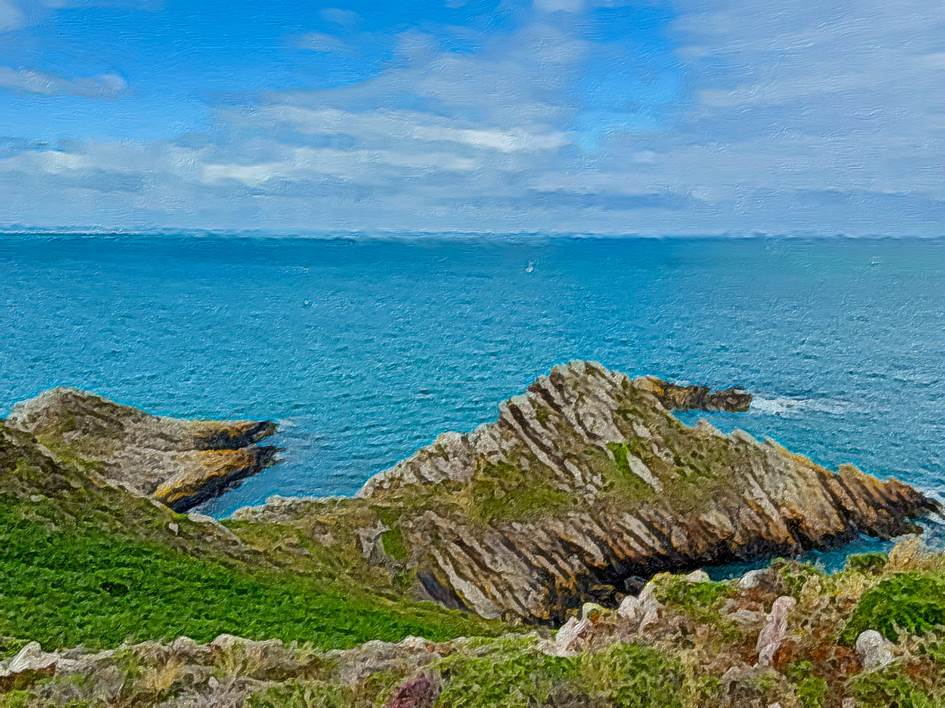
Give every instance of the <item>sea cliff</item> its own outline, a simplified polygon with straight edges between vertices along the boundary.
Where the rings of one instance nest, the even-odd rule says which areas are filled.
[[[57,389],[16,407],[0,433],[0,705],[746,706],[944,705],[945,701],[945,560],[909,538],[890,553],[851,557],[845,570],[833,575],[795,560],[777,560],[732,580],[714,582],[699,568],[723,561],[769,559],[842,543],[863,534],[888,538],[921,531],[915,520],[939,513],[937,503],[901,481],[878,479],[846,465],[833,473],[769,440],[761,442],[742,432],[724,434],[704,422],[689,428],[671,414],[678,409],[745,411],[752,397],[739,389],[718,391],[645,377],[632,379],[588,361],[559,366],[500,407],[497,420],[469,433],[449,433],[368,482],[356,497],[344,499],[276,499],[223,521],[179,512],[272,463],[274,450],[256,444],[275,429],[265,421],[222,423],[161,418],[72,389]]]

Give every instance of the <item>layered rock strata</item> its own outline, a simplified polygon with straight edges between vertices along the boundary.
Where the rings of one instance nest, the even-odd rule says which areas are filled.
[[[256,444],[276,431],[275,424],[265,421],[191,421],[152,415],[76,389],[56,388],[15,406],[6,422],[6,427],[33,435],[53,458],[79,464],[136,493],[150,496],[178,511],[184,511],[224,491],[245,477],[255,474],[273,462],[275,448]]]
[[[368,532],[358,537],[372,563],[386,555],[415,573],[417,589],[447,606],[469,609],[485,617],[519,618],[535,622],[558,622],[587,599],[613,605],[658,571],[690,568],[712,563],[792,554],[849,540],[862,533],[888,538],[915,529],[909,518],[935,506],[932,501],[898,480],[881,481],[847,465],[833,473],[769,440],[762,442],[739,430],[727,436],[704,421],[690,428],[671,415],[670,408],[745,409],[751,398],[739,390],[712,392],[699,387],[677,387],[647,376],[634,380],[589,361],[560,366],[533,383],[526,393],[501,404],[498,419],[468,434],[448,433],[391,469],[370,479],[350,505]],[[293,524],[321,539],[332,534],[319,502],[291,501],[239,512],[239,519]],[[377,519],[365,515],[364,507],[377,511]]]

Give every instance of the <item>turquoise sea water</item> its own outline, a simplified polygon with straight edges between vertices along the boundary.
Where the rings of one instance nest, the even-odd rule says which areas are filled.
[[[551,237],[292,238],[161,234],[144,236],[0,235],[0,416],[16,402],[57,384],[81,387],[153,412],[178,416],[270,418],[281,422],[282,462],[207,506],[216,516],[279,495],[352,494],[371,475],[395,463],[446,430],[468,430],[496,416],[496,405],[557,363],[586,357],[631,374],[647,373],[716,386],[741,385],[759,397],[749,414],[711,416],[718,426],[770,437],[831,467],[846,460],[880,476],[893,475],[945,496],[945,241],[818,239],[602,239]]]

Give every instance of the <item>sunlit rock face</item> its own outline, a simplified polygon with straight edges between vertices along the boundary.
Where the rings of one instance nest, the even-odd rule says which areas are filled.
[[[519,618],[536,622],[560,622],[570,610],[589,600],[613,606],[657,571],[686,569],[716,562],[789,554],[842,542],[864,533],[888,538],[914,529],[908,518],[934,507],[934,502],[897,480],[881,481],[847,465],[833,473],[771,441],[760,442],[740,430],[726,436],[704,421],[690,428],[671,415],[672,408],[746,409],[751,396],[736,389],[718,392],[695,386],[677,386],[648,376],[634,380],[589,361],[559,366],[500,407],[498,420],[467,434],[447,433],[393,468],[370,479],[351,504],[373,526],[371,555],[383,563],[390,534],[396,534],[397,552],[386,559],[415,574],[416,590],[448,606],[470,609],[483,616]],[[331,535],[330,523],[337,523],[337,507],[329,524],[322,514],[323,502],[283,501],[238,513],[239,518],[312,527],[314,533]]]
[[[255,444],[275,432],[276,425],[263,421],[191,421],[151,415],[137,409],[115,403],[90,393],[68,388],[56,388],[15,406],[5,425],[10,428],[31,434],[56,459],[78,463],[112,481],[140,494],[149,495],[178,511],[183,511],[224,491],[239,480],[256,473],[272,463],[276,449]]]

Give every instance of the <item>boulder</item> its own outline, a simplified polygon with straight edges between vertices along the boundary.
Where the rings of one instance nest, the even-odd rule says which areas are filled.
[[[855,647],[864,669],[870,670],[885,666],[893,661],[892,644],[887,640],[877,630],[865,630],[856,638]]]

